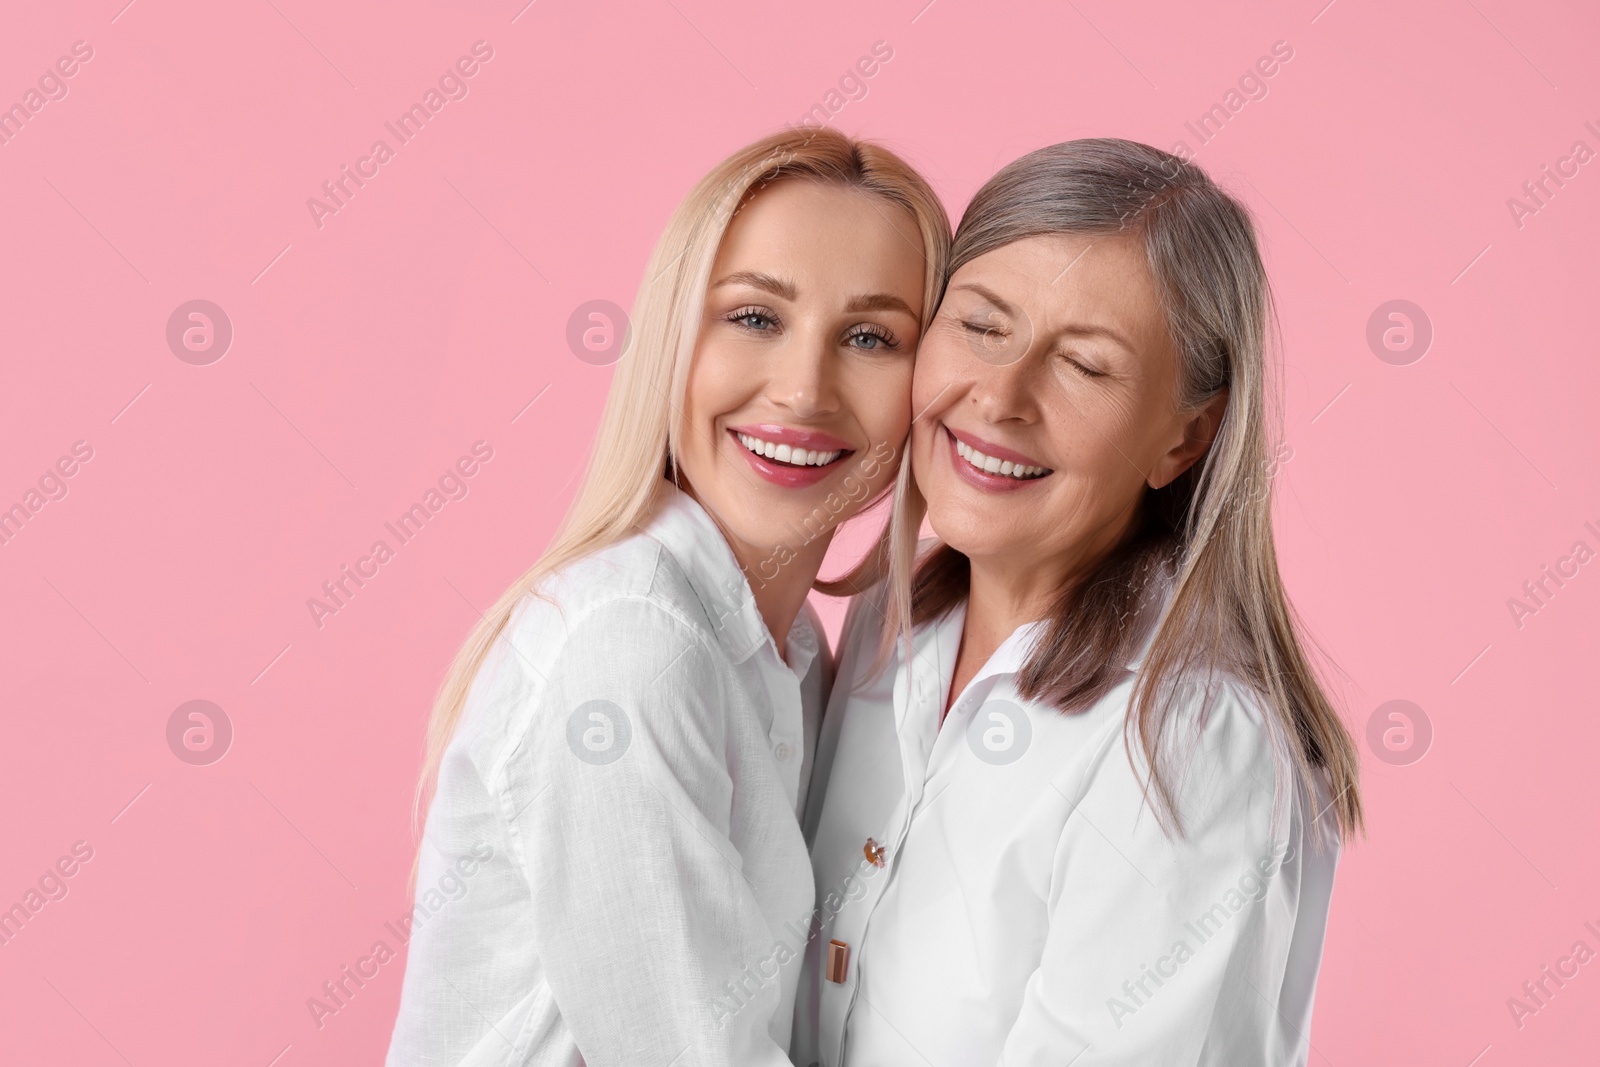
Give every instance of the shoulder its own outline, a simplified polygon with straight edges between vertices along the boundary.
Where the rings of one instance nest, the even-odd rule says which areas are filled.
[[[1275,726],[1262,693],[1231,673],[1219,671],[1182,677],[1172,687],[1173,726],[1201,744],[1203,748],[1233,757],[1243,757],[1271,752],[1275,741]]]
[[[1172,766],[1178,800],[1200,822],[1215,819],[1252,824],[1259,835],[1277,837],[1287,828],[1282,819],[1300,802],[1288,741],[1264,694],[1243,680],[1225,672],[1182,684],[1174,725]]]
[[[1298,803],[1291,760],[1281,730],[1262,695],[1242,679],[1222,672],[1185,675],[1169,687],[1167,700],[1152,707],[1153,723],[1158,723],[1157,768],[1183,836],[1242,835],[1252,840],[1264,840],[1285,830],[1284,819]],[[1133,703],[1134,685],[1124,685],[1112,696],[1126,707],[1123,729],[1106,734],[1107,754],[1121,753],[1100,766],[1099,787],[1125,793],[1131,802],[1137,793],[1139,808],[1160,807],[1152,782]]]
[[[575,632],[617,627],[624,631],[666,623],[666,630],[681,636],[711,631],[706,612],[680,562],[655,539],[639,533],[572,562],[546,578],[537,591],[523,596],[508,627],[522,636],[543,641],[568,638]]]
[[[508,679],[520,679],[538,689],[558,679],[588,678],[624,688],[665,682],[689,672],[702,679],[718,650],[709,618],[678,562],[653,539],[636,535],[564,566],[517,602],[482,672],[494,677],[484,684],[503,690]]]
[[[653,738],[682,748],[688,737],[720,739],[729,681],[729,661],[694,591],[669,553],[653,551],[649,545],[623,544],[563,569],[555,582],[520,601],[506,632],[501,662],[526,680],[527,702],[510,732],[532,731],[540,737],[569,728],[571,716],[599,709]]]

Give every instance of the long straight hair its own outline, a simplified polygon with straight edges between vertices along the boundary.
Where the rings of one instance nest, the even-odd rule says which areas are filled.
[[[631,336],[612,383],[582,481],[558,531],[538,560],[509,586],[470,633],[449,668],[433,705],[413,813],[414,831],[435,790],[442,760],[459,722],[472,683],[519,602],[564,567],[630,536],[650,518],[668,482],[663,475],[685,432],[681,416],[711,269],[729,222],[751,194],[778,181],[806,180],[858,190],[905,210],[916,220],[917,232],[901,235],[925,258],[924,326],[935,312],[942,290],[951,237],[948,216],[934,191],[916,171],[888,149],[824,128],[800,128],[773,134],[738,151],[710,171],[678,205],[653,252],[633,306]],[[818,583],[824,589],[851,582],[858,572],[883,567],[887,556],[876,552],[837,583]]]
[[[1280,579],[1271,524],[1271,464],[1267,449],[1278,414],[1266,361],[1269,321],[1275,326],[1271,294],[1249,213],[1196,166],[1146,145],[1117,139],[1083,139],[1037,150],[1002,169],[974,196],[957,230],[950,270],[1025,237],[1057,234],[1141,239],[1180,361],[1179,410],[1195,413],[1226,390],[1226,407],[1218,432],[1203,459],[1162,489],[1146,489],[1133,529],[1116,548],[1057,592],[1039,639],[1018,677],[1019,693],[1071,713],[1087,709],[1127,677],[1125,668],[1155,627],[1131,697],[1127,737],[1142,749],[1158,816],[1180,833],[1169,738],[1184,688],[1221,668],[1263,697],[1275,748],[1312,798],[1318,773],[1325,774],[1342,838],[1362,827],[1358,753],[1302,647],[1298,623]],[[893,607],[889,648],[915,627],[944,615],[969,595],[970,560],[940,543],[917,562],[910,590]],[[927,506],[914,484],[903,479],[895,503],[898,537],[919,527]],[[1164,614],[1151,618],[1158,587],[1166,595]]]

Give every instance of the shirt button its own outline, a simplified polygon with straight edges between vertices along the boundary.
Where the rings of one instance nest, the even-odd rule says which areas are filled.
[[[780,761],[787,761],[791,754],[791,748],[787,742],[779,742],[773,749],[774,756]]]

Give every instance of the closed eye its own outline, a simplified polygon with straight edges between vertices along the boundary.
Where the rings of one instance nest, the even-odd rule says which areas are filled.
[[[973,322],[968,320],[962,320],[961,325],[964,331],[987,338],[1006,336],[1006,330],[984,323]]]
[[[1107,377],[1107,373],[1096,369],[1085,364],[1070,356],[1063,356],[1064,361],[1071,365],[1075,370],[1084,376],[1091,379]]]

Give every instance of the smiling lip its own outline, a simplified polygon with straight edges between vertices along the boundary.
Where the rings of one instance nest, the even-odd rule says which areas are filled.
[[[947,425],[943,425],[948,437],[947,453],[955,472],[971,485],[989,492],[1009,492],[1021,490],[1047,480],[1053,471],[1024,454],[985,441],[970,434],[956,431]],[[957,452],[957,441],[986,455],[1017,465],[1045,468],[1046,474],[1025,478],[1018,478],[1008,475],[980,470]]]
[[[728,439],[754,471],[769,483],[785,488],[803,488],[815,485],[830,476],[853,451],[842,439],[821,432],[801,430],[770,424],[751,424],[727,428]],[[754,453],[740,440],[740,435],[759,438],[763,441],[809,452],[830,452],[838,454],[830,461],[823,464],[798,465]]]
[[[803,430],[774,424],[746,424],[727,427],[732,432],[758,437],[764,440],[814,451],[824,451],[850,450],[850,444],[840,438],[818,431]]]
[[[1024,454],[984,440],[964,431],[958,431],[946,424],[944,427],[951,435],[970,447],[1001,460],[1025,466],[1045,467],[1048,469],[1046,464]]]

